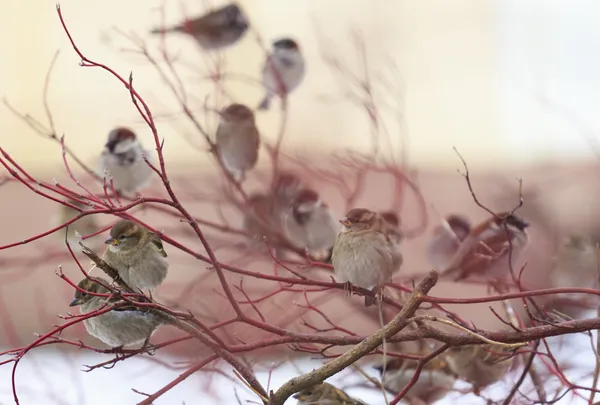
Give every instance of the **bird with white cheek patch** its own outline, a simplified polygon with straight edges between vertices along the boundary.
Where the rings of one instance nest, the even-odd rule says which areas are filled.
[[[150,338],[162,323],[160,319],[155,315],[131,306],[126,306],[113,309],[100,315],[82,320],[87,332],[113,348],[136,345],[143,342],[143,347],[147,346]],[[108,305],[118,302],[120,299],[91,295],[95,294],[110,294],[109,290],[99,283],[86,278],[78,282],[78,287],[88,292],[86,293],[76,290],[75,297],[71,302],[69,306],[81,306],[81,314],[87,314],[102,309],[108,301]],[[101,278],[96,279],[105,285],[111,285],[108,281]]]
[[[262,76],[262,82],[266,93],[264,98],[258,108],[261,109],[268,109],[272,98],[276,95],[287,95],[300,85],[305,75],[305,61],[299,46],[297,42],[289,38],[285,38],[274,41],[272,53],[268,56],[263,69]]]
[[[247,106],[240,104],[232,104],[226,108],[220,113],[221,119],[216,134],[216,145],[219,158],[224,168],[229,172],[236,182],[242,182],[245,178],[245,172],[253,168],[257,163],[259,154],[260,138],[258,130],[256,126],[253,112]]]
[[[209,51],[221,50],[238,42],[247,31],[249,24],[248,20],[240,6],[234,3],[232,3],[209,12],[197,18],[190,19],[185,21],[181,24],[166,28],[156,28],[151,31],[152,34],[159,34],[176,32],[190,35],[204,50]]]
[[[317,260],[323,260],[329,257],[330,252],[340,228],[340,223],[336,220],[328,206],[322,201],[317,193],[309,189],[305,189],[300,191],[285,214],[283,219],[285,235],[289,242],[298,248],[305,249],[311,257]]]
[[[114,129],[109,133],[108,140],[100,157],[98,169],[98,175],[101,177],[108,175],[112,176],[114,187],[116,191],[122,192],[128,194],[134,194],[149,185],[153,171],[151,167],[144,161],[144,156],[152,163],[154,163],[153,154],[148,150],[143,149],[134,132],[127,128],[121,127]]]
[[[298,400],[297,405],[367,405],[363,402],[351,397],[343,391],[328,383],[322,382],[299,392],[292,397]]]
[[[431,265],[438,271],[447,268],[451,263],[461,243],[469,234],[471,227],[470,221],[465,217],[461,215],[457,215],[453,214],[446,217],[442,224],[436,227],[430,240],[427,247],[427,256]]]
[[[363,288],[370,289],[378,295],[382,293],[383,285],[391,280],[393,273],[399,270],[403,260],[396,244],[385,231],[384,222],[380,215],[367,209],[356,208],[349,211],[344,219],[340,220],[343,226],[334,243],[332,254],[332,262],[336,279],[341,282],[345,282]],[[365,307],[375,304],[375,297],[365,296]]]
[[[144,292],[148,290],[152,291],[163,282],[166,277],[169,266],[168,259],[161,240],[157,235],[146,228],[132,221],[126,220],[119,220],[110,231],[110,235],[104,242],[109,245],[103,257],[107,264],[117,271],[120,277],[132,290]]]
[[[509,258],[513,264],[529,243],[529,239],[526,228],[530,225],[514,214],[506,212],[492,217],[473,228],[462,242],[449,265],[441,272],[440,276],[458,281],[463,280],[488,283],[509,276],[511,264]]]

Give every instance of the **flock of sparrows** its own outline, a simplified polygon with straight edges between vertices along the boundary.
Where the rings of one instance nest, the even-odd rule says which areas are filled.
[[[249,236],[261,240],[265,238],[279,248],[283,242],[319,261],[331,260],[336,280],[347,284],[350,291],[355,287],[371,290],[372,294],[365,295],[365,306],[373,305],[383,293],[383,288],[401,268],[403,262],[401,222],[395,212],[379,212],[364,208],[352,208],[340,221],[317,192],[291,173],[279,172],[270,189],[249,196],[243,226]],[[428,259],[442,277],[456,281],[488,282],[509,277],[512,266],[528,244],[527,223],[514,213],[504,212],[493,216],[473,227],[468,219],[460,215],[450,215],[434,231],[427,248]],[[165,279],[169,265],[161,240],[157,235],[138,223],[122,220],[112,226],[103,259],[117,271],[122,281],[135,291],[152,293]],[[446,355],[427,363],[419,381],[408,393],[427,402],[436,400],[448,393],[457,377],[470,382],[478,390],[502,379],[512,362],[490,345],[473,345],[450,349]],[[246,172],[254,168],[258,160],[260,136],[252,109],[236,102],[219,111],[220,120],[215,137],[216,153],[223,167],[237,183],[244,181]],[[143,148],[133,131],[120,126],[110,132],[99,162],[98,175],[109,177],[115,190],[126,195],[134,195],[150,183],[152,171],[143,158],[153,162],[152,154]],[[181,32],[190,35],[205,51],[221,50],[238,42],[249,28],[248,20],[238,4],[230,4],[173,27],[154,29],[153,33]],[[85,330],[111,347],[117,347],[146,343],[162,322],[154,314],[131,307],[121,307],[84,320]],[[266,94],[258,108],[267,108],[274,96],[288,94],[300,84],[305,74],[305,63],[297,42],[288,38],[276,40],[264,66],[262,81]],[[597,252],[592,239],[572,236],[565,239],[558,252],[555,265],[550,277],[555,286],[596,285]],[[81,305],[81,313],[90,313],[119,300],[106,288],[110,283],[102,278],[86,279],[79,283],[72,305]],[[295,395],[299,405],[318,405],[364,404],[328,383],[321,383]],[[388,363],[382,385],[391,392],[399,392],[412,377],[417,362],[395,360]],[[73,242],[73,229],[82,234],[92,234],[97,228],[89,215],[77,221],[70,228],[67,238]],[[64,207],[63,220],[77,214],[69,208]],[[574,266],[581,277],[574,281]]]

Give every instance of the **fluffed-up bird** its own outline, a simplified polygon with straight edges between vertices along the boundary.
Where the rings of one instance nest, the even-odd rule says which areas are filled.
[[[422,403],[431,404],[445,397],[452,389],[456,379],[445,360],[443,354],[425,363],[417,381],[408,391],[405,398],[418,400]],[[394,358],[387,362],[383,379],[383,384],[386,389],[392,393],[397,394],[403,390],[411,380],[415,373],[418,362],[415,360]],[[375,367],[381,374],[383,370],[383,366]]]
[[[117,271],[121,279],[131,288],[135,291],[152,291],[163,282],[168,272],[169,264],[161,239],[157,235],[141,225],[129,220],[120,220],[111,228],[109,237],[104,241],[108,246],[103,257],[107,264]]]
[[[238,4],[232,3],[211,11],[199,17],[186,20],[182,23],[171,27],[163,28],[156,28],[151,31],[152,34],[159,34],[176,32],[190,35],[204,50],[209,51],[224,49],[238,42],[247,31],[249,26],[249,21],[241,7]]]
[[[225,169],[228,171],[236,182],[242,182],[245,178],[245,173],[256,165],[259,156],[260,136],[255,121],[254,113],[247,107],[241,104],[231,104],[220,113],[221,119],[216,134],[216,145],[220,161]]]
[[[363,288],[370,289],[377,294],[381,293],[385,283],[390,281],[394,272],[398,271],[403,261],[403,257],[397,248],[397,244],[386,233],[383,225],[384,221],[378,214],[367,209],[356,208],[349,211],[341,221],[343,226],[335,241],[332,253],[332,262],[336,279],[339,281]],[[369,306],[375,304],[375,298],[371,296],[365,296],[365,305]]]
[[[137,138],[135,133],[127,128],[119,127],[114,129],[109,133],[108,140],[100,157],[97,173],[101,178],[107,175],[112,176],[114,187],[116,191],[131,195],[135,193],[149,185],[152,179],[153,170],[144,160],[144,155],[150,163],[154,163],[154,158],[152,153],[148,150],[144,149]],[[107,176],[107,188],[110,189],[109,181]]]
[[[529,239],[526,228],[530,225],[514,214],[506,213],[501,213],[488,219],[472,229],[460,245],[449,266],[442,270],[440,277],[450,278],[456,281],[473,281],[486,283],[510,276],[510,264],[515,265],[517,259],[529,243]]]
[[[293,396],[298,401],[296,405],[368,405],[365,403],[351,397],[343,391],[328,383],[323,382],[301,391]]]
[[[84,319],[83,323],[88,333],[114,348],[120,348],[124,346],[131,346],[143,343],[143,347],[147,346],[149,339],[162,323],[160,319],[152,313],[129,306],[113,309],[100,315]],[[80,306],[81,314],[87,314],[105,307],[108,300],[108,305],[116,303],[119,299],[92,295],[89,293],[102,294],[107,294],[111,292],[98,282],[85,278],[78,283],[79,288],[89,292],[88,294],[76,289],[75,298],[71,301],[70,306]],[[96,279],[105,285],[111,285],[108,281],[101,278]]]
[[[446,217],[442,222],[442,224],[436,227],[430,240],[427,247],[427,256],[430,263],[434,269],[440,271],[448,267],[451,263],[460,245],[468,235],[471,229],[471,225],[469,219],[461,215],[453,214]]]
[[[265,90],[265,96],[258,108],[261,109],[268,109],[272,98],[277,95],[282,96],[286,96],[299,86],[305,75],[305,61],[299,46],[295,40],[288,38],[283,38],[273,42],[273,48],[271,54],[267,57],[262,74],[262,83]]]
[[[480,345],[470,345],[451,347],[447,352],[445,358],[449,367],[459,378],[472,384],[475,392],[477,393],[484,388],[503,379],[513,364],[513,358],[514,350],[496,345],[484,344]]]
[[[323,202],[315,191],[309,189],[305,189],[300,191],[284,215],[283,223],[286,239],[297,248],[306,250],[311,257],[317,260],[323,260],[329,257],[331,248],[340,229],[340,225],[332,213],[327,204]]]

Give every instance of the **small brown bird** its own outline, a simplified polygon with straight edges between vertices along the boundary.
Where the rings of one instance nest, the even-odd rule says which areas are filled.
[[[87,332],[113,348],[135,345],[144,342],[142,347],[146,347],[151,336],[161,324],[161,320],[153,314],[128,306],[116,308],[100,315],[82,320]],[[75,297],[69,306],[81,306],[81,313],[86,314],[104,308],[109,297],[96,296],[76,290]],[[97,294],[108,294],[111,292],[99,283],[86,278],[77,283],[80,289]],[[111,285],[108,281],[101,278],[96,279],[106,285]],[[112,298],[108,303],[112,305],[120,300]]]
[[[283,38],[273,42],[273,48],[272,52],[268,57],[263,68],[262,77],[263,86],[266,93],[264,98],[258,108],[261,109],[268,109],[272,98],[276,95],[287,95],[300,85],[305,75],[305,61],[299,46],[297,42],[289,38]]]
[[[298,400],[297,405],[367,405],[367,404],[359,400],[352,398],[343,391],[328,383],[322,382],[304,390],[294,395],[293,397]]]
[[[422,403],[431,404],[443,398],[451,391],[456,380],[456,378],[449,368],[443,356],[438,356],[425,364],[421,372],[417,381],[406,394],[406,399],[414,399],[418,400]],[[391,392],[397,394],[403,390],[411,380],[415,373],[418,362],[414,360],[395,358],[387,363],[386,372],[383,378],[383,384],[386,389]],[[383,366],[379,366],[375,368],[382,374]]]
[[[317,260],[323,260],[329,257],[330,251],[333,246],[336,236],[340,229],[340,224],[334,217],[328,206],[323,202],[315,191],[309,189],[305,189],[300,191],[284,215],[283,224],[285,235],[289,242],[299,249],[306,249],[310,256]]]
[[[513,349],[486,344],[488,345],[470,345],[451,347],[447,352],[446,360],[450,369],[457,375],[457,377],[472,384],[475,392],[477,393],[482,389],[501,380],[508,372],[513,362]]]
[[[103,257],[107,264],[118,271],[120,277],[127,285],[135,291],[140,290],[144,292],[148,290],[153,291],[165,279],[169,266],[168,259],[161,240],[157,235],[146,228],[132,221],[126,220],[120,220],[113,226],[105,243],[109,245]]]
[[[209,51],[222,49],[230,46],[239,41],[246,32],[249,26],[248,20],[240,6],[234,3],[232,3],[209,12],[197,18],[186,20],[181,24],[167,28],[156,28],[151,31],[152,34],[159,34],[175,32],[184,33],[189,35],[205,50]]]
[[[472,229],[460,245],[450,265],[441,272],[440,276],[458,281],[462,280],[486,282],[503,278],[510,274],[509,257],[514,262],[522,252],[528,244],[529,239],[526,229],[529,225],[514,214],[502,213],[490,218]]]
[[[247,107],[241,104],[231,104],[220,113],[221,119],[216,134],[216,144],[219,157],[224,167],[232,176],[237,183],[242,182],[245,178],[245,172],[253,168],[256,164],[258,160],[260,142],[260,138],[258,130],[256,126],[253,112]]]
[[[109,134],[105,148],[100,157],[99,164],[97,171],[98,176],[103,177],[108,174],[112,176],[114,186],[115,190],[128,194],[134,194],[150,184],[153,170],[144,160],[144,155],[152,164],[154,160],[153,154],[148,150],[143,149],[134,132],[127,128],[119,127],[112,130]],[[107,179],[107,188],[110,188],[108,178]]]
[[[588,236],[570,235],[563,238],[555,257],[553,266],[550,273],[550,287],[555,288],[598,288],[599,253],[595,242]],[[548,308],[553,309],[574,318],[580,318],[591,308],[596,308],[597,298],[585,295],[564,293],[552,295],[544,305]]]
[[[332,262],[336,278],[339,282],[345,282],[363,288],[373,288],[373,292],[379,294],[382,290],[383,286],[401,266],[403,259],[395,244],[385,232],[383,228],[384,220],[376,213],[367,209],[357,208],[349,211],[341,221],[343,227],[336,239],[332,253]],[[365,306],[373,305],[375,301],[374,297],[365,296]]]
[[[67,240],[71,246],[71,249],[80,250],[80,246],[77,244],[81,241],[81,237],[87,236],[93,234],[99,230],[95,215],[88,215],[72,223],[68,227],[68,233],[66,228],[61,232],[55,233],[63,244],[65,240],[65,234],[67,231]],[[61,225],[79,215],[79,212],[65,205],[60,205],[58,214],[54,220],[55,226]],[[86,209],[91,208],[83,204],[73,200],[68,200],[69,203],[80,208],[85,211]]]
[[[439,271],[448,267],[451,263],[461,243],[468,235],[471,228],[470,221],[465,216],[453,214],[446,217],[442,224],[435,229],[427,247],[427,254],[429,261],[433,268]]]

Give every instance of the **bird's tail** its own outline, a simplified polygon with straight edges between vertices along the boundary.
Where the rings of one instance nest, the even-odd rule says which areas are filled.
[[[270,106],[271,97],[267,94],[261,102],[258,107],[259,110],[268,110]]]

